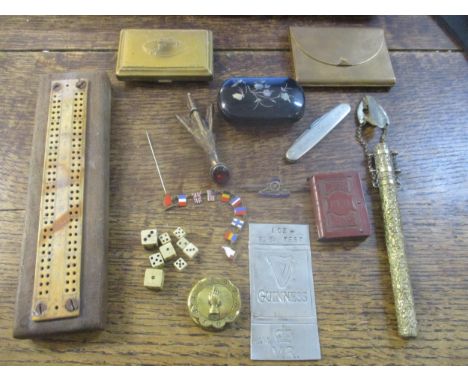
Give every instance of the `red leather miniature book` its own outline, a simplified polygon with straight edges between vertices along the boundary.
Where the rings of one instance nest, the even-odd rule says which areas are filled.
[[[354,171],[345,171],[347,172],[324,173],[316,174],[310,178],[309,183],[313,201],[319,240],[349,239],[367,237],[370,233],[370,225],[362,188],[358,172]]]

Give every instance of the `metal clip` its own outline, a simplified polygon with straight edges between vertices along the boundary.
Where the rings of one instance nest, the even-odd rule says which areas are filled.
[[[389,118],[387,114],[384,109],[380,106],[372,96],[364,96],[362,100],[359,104],[357,110],[357,118],[361,127],[368,124],[374,127],[378,127],[381,129],[387,128],[390,123]]]

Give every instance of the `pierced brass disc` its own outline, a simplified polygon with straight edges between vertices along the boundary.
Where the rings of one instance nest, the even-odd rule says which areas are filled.
[[[226,324],[230,323],[236,320],[240,312],[241,302],[239,290],[231,281],[225,278],[208,277],[201,280],[192,288],[188,298],[188,307],[190,315],[193,321],[202,328],[220,330],[224,328]]]

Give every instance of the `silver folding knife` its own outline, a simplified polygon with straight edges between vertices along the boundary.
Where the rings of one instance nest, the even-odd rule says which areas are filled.
[[[286,153],[286,159],[291,162],[294,162],[298,160],[317,144],[335,127],[344,119],[351,109],[350,105],[344,103],[337,106],[313,122],[296,140]]]

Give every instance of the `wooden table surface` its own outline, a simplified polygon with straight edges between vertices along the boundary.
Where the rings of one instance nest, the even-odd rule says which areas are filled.
[[[167,187],[173,192],[191,192],[211,187],[205,155],[173,117],[186,109],[185,93],[191,91],[201,108],[214,101],[221,82],[231,76],[293,76],[288,38],[288,25],[321,25],[374,26],[384,28],[397,83],[392,89],[306,89],[307,107],[303,119],[290,128],[261,131],[238,131],[216,116],[215,123],[219,154],[234,170],[229,188],[239,193],[249,210],[249,222],[309,223],[322,361],[298,364],[324,365],[403,364],[468,364],[468,129],[468,66],[462,49],[431,17],[284,17],[0,17],[0,364],[205,364],[260,365],[268,362],[250,362],[250,324],[247,233],[240,236],[238,261],[231,265],[220,251],[223,233],[231,218],[228,210],[221,205],[197,206],[164,214],[161,207],[162,192],[146,142],[145,129],[151,132]],[[47,340],[16,340],[11,337],[17,282],[38,81],[40,74],[74,70],[104,70],[109,74],[113,90],[110,174],[108,328],[100,333],[63,336]],[[355,107],[365,93],[374,95],[390,116],[389,146],[400,152],[401,182],[399,197],[419,327],[418,339],[404,340],[398,337],[378,193],[368,186],[361,148],[354,140],[355,119],[349,116],[311,152],[294,165],[284,164],[283,155],[290,144],[310,122],[338,103],[347,102]],[[120,28],[207,28],[213,30],[215,47],[215,79],[210,83],[134,84],[116,81],[114,70]],[[366,199],[372,226],[371,236],[363,242],[318,243],[309,192],[303,188],[306,178],[315,172],[356,169],[364,180]],[[139,230],[149,227],[172,229],[181,224],[202,251],[198,259],[191,262],[186,272],[167,271],[164,291],[156,293],[141,286],[148,254],[139,243]],[[221,333],[206,332],[195,326],[187,315],[186,298],[194,282],[209,274],[227,276],[240,288],[243,306],[238,322]],[[260,188],[274,176],[280,176],[285,187],[296,191],[287,200],[260,199],[255,192],[242,190],[248,186]]]

